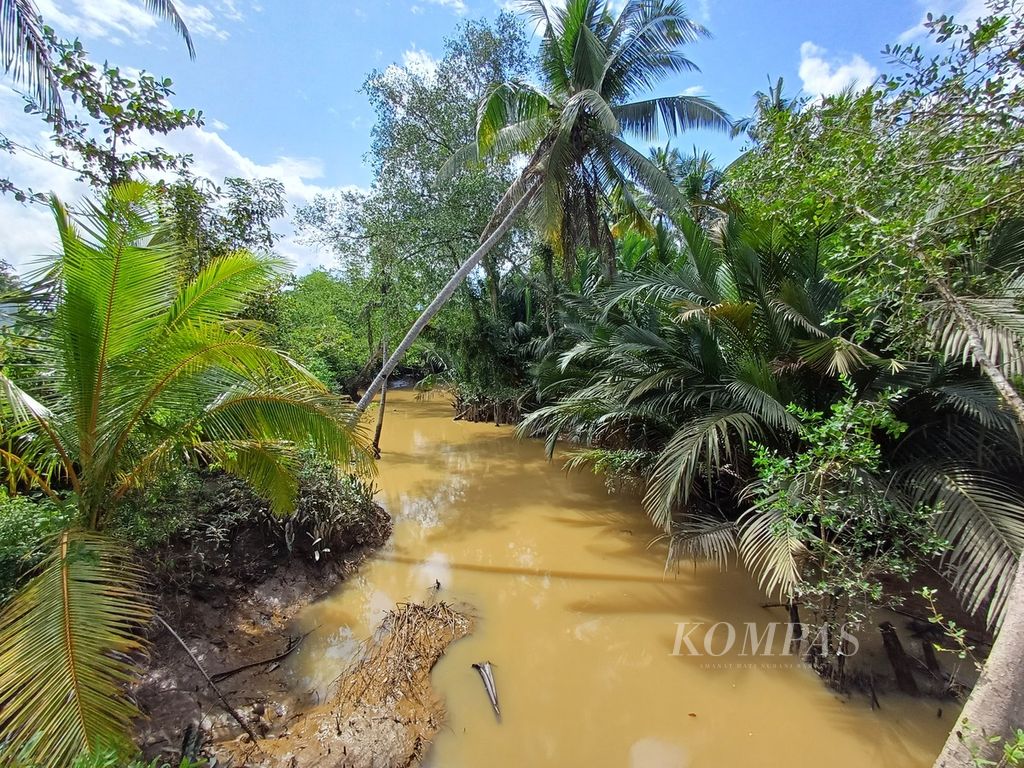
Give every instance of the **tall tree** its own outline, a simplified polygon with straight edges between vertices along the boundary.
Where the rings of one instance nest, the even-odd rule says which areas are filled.
[[[628,0],[617,17],[612,16],[603,0],[571,0],[551,8],[544,0],[524,2],[529,18],[541,28],[540,65],[544,90],[522,81],[506,82],[493,87],[479,105],[475,142],[459,150],[449,163],[454,167],[495,154],[526,154],[526,167],[505,194],[480,238],[480,246],[466,259],[417,320],[356,405],[361,413],[428,323],[511,228],[521,213],[526,212],[543,237],[571,258],[582,243],[603,251],[607,273],[614,272],[614,245],[601,209],[605,197],[612,188],[627,190],[631,182],[669,199],[677,195],[676,189],[649,158],[626,142],[623,136],[632,135],[648,141],[692,127],[729,128],[726,113],[706,99],[684,95],[632,101],[639,91],[648,89],[673,74],[697,68],[682,52],[682,46],[708,33],[688,17],[682,4],[673,0]],[[625,206],[639,219],[647,220],[640,206],[627,193]]]
[[[165,135],[173,131],[203,124],[202,112],[194,109],[178,109],[170,103],[172,81],[146,72],[129,75],[116,66],[92,62],[81,42],[58,39],[51,29],[43,32],[42,43],[47,46],[50,69],[58,79],[59,87],[73,105],[54,113],[32,96],[25,96],[27,112],[40,116],[50,127],[50,142],[44,147],[21,143],[0,133],[0,150],[22,153],[71,171],[101,193],[114,184],[162,172],[177,174],[186,170],[191,162],[191,156],[172,153],[159,147],[147,147],[137,144],[140,133]],[[11,193],[19,200],[47,203],[49,193],[19,188],[12,180],[0,178],[0,192]]]
[[[506,161],[497,159],[454,178],[442,178],[438,173],[452,152],[474,139],[476,105],[495,83],[526,75],[529,58],[525,28],[513,14],[502,13],[492,22],[466,21],[446,43],[440,60],[415,60],[371,73],[363,85],[376,113],[370,157],[375,177],[369,193],[350,191],[319,197],[296,215],[302,235],[333,251],[340,261],[341,274],[362,294],[366,317],[358,324],[368,329],[368,356],[377,358],[352,384],[362,390],[380,366],[380,339],[387,335],[389,349],[398,342],[389,335],[406,330],[471,248],[516,173]],[[493,322],[503,275],[529,255],[515,235],[484,259],[481,280],[468,281],[454,299],[448,313],[432,325],[428,341],[420,347],[447,361],[464,341],[484,335]]]

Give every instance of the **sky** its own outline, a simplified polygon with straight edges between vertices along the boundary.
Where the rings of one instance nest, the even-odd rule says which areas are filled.
[[[360,88],[368,73],[394,64],[428,66],[464,18],[492,18],[504,7],[515,9],[512,0],[179,0],[175,3],[191,31],[198,54],[193,62],[169,26],[145,13],[143,0],[36,0],[45,21],[66,37],[78,36],[93,57],[130,70],[145,70],[174,81],[174,106],[203,109],[206,125],[161,138],[161,146],[194,155],[193,171],[219,182],[230,176],[274,176],[284,183],[290,212],[322,192],[351,187],[368,188],[372,178],[366,160],[374,114]],[[712,36],[689,47],[688,55],[701,69],[663,83],[656,95],[676,93],[698,94],[711,98],[736,118],[751,113],[754,91],[767,89],[769,78],[784,77],[786,96],[827,94],[871,82],[887,66],[880,50],[889,42],[917,42],[924,38],[923,18],[927,12],[950,13],[964,20],[981,15],[984,0],[690,0],[689,15],[707,27]],[[0,258],[22,272],[54,249],[55,233],[51,216],[42,206],[22,204],[0,197]],[[67,171],[23,157],[0,155],[0,177],[72,200],[84,192]],[[24,114],[11,80],[0,73],[0,132],[29,144],[44,145],[47,133],[41,121]],[[332,256],[299,241],[284,222],[279,250],[299,272],[333,264]],[[706,149],[723,165],[736,157],[743,143],[720,134],[697,132],[672,139],[676,147]]]

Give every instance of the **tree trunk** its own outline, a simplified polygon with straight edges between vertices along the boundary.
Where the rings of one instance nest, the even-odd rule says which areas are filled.
[[[378,417],[376,425],[372,448],[375,459],[381,459],[380,442],[385,414],[388,383],[388,378],[385,378],[382,385]],[[383,360],[386,356],[386,341],[382,340],[381,347],[381,357]]]
[[[919,696],[919,689],[909,664],[909,659],[904,650],[894,627],[891,622],[886,621],[879,625],[885,652],[892,668],[899,688],[903,693],[913,696]]]
[[[997,761],[1002,750],[1002,743],[991,744],[990,738],[1000,737],[1004,740],[1012,738],[1018,728],[1024,726],[1024,555],[1022,553],[1008,599],[1005,615],[982,673],[933,768],[960,768],[975,765],[975,756]],[[1024,400],[986,351],[980,329],[974,319],[945,283],[934,279],[932,285],[954,313],[966,332],[975,361],[1024,426]]]
[[[353,402],[359,401],[359,391],[370,374],[374,366],[382,359],[380,353],[380,348],[376,347],[359,373],[344,382],[344,390]]]
[[[554,251],[549,245],[545,244],[541,246],[544,272],[546,286],[545,307],[545,323],[548,336],[554,335],[553,314],[553,306],[557,289],[557,284],[554,274]]]
[[[931,283],[955,315],[967,334],[968,340],[974,359],[1013,412],[1020,423],[1024,426],[1024,400],[999,367],[990,358],[985,348],[982,333],[976,321],[944,282],[940,280],[932,280]]]
[[[511,227],[516,219],[535,194],[535,189],[530,189],[513,205],[501,222],[473,254],[469,256],[416,321],[393,353],[382,366],[381,370],[368,387],[356,407],[352,420],[357,422],[385,381],[430,321],[447,302],[469,274],[480,262],[482,258],[494,248]]]
[[[941,753],[934,764],[934,768],[962,768],[975,765],[974,756],[997,761],[1002,750],[1002,742],[992,745],[988,739],[998,736],[1004,740],[1012,738],[1018,728],[1024,727],[1024,555],[1020,559],[1001,628],[979,679],[968,699],[959,720],[952,730]]]

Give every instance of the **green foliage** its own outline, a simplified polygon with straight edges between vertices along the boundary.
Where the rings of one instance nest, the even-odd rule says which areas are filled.
[[[145,643],[136,629],[151,620],[150,604],[138,593],[143,574],[131,562],[126,551],[106,537],[80,530],[59,534],[55,547],[0,615],[0,728],[8,737],[0,748],[0,760],[7,762],[14,758],[45,761],[48,766],[70,765],[81,752],[96,749],[121,749],[125,746],[127,726],[138,711],[122,691],[135,674],[131,655],[141,652]]]
[[[171,761],[155,758],[151,762],[125,756],[131,753],[131,749],[98,748],[89,752],[80,754],[71,765],[71,768],[206,768],[209,764],[205,759],[195,760],[183,758],[179,761]],[[14,756],[8,765],[12,768],[46,768],[51,764],[30,758],[31,750],[24,750],[21,754]]]
[[[117,744],[134,712],[123,691],[133,672],[130,655],[143,646],[136,629],[148,621],[148,606],[139,591],[139,575],[116,543],[98,533],[108,527],[119,501],[169,469],[186,464],[214,464],[246,479],[277,513],[294,510],[299,463],[305,450],[314,450],[337,465],[370,461],[348,404],[285,356],[266,345],[258,327],[237,317],[248,295],[264,288],[279,266],[273,260],[239,251],[216,259],[183,284],[168,279],[180,260],[151,188],[131,183],[114,187],[105,200],[74,220],[57,200],[53,203],[62,249],[43,281],[29,290],[45,310],[28,351],[41,374],[16,381],[0,375],[0,411],[5,446],[3,473],[9,487],[37,488],[56,501],[56,488],[70,487],[77,528],[61,536],[60,544],[0,614],[0,730],[13,735],[4,748],[15,753],[39,732],[32,754],[46,754],[53,765],[68,765],[79,751]]]
[[[450,155],[473,139],[476,105],[493,83],[525,74],[529,61],[525,30],[512,14],[500,13],[494,22],[467,21],[448,40],[436,68],[405,67],[372,72],[362,86],[376,113],[370,157],[375,177],[368,195],[354,190],[316,198],[311,205],[296,212],[297,228],[312,241],[338,255],[342,285],[329,285],[326,274],[295,287],[329,299],[330,310],[296,299],[295,313],[308,313],[312,324],[301,332],[311,337],[288,343],[307,363],[332,372],[335,381],[361,371],[361,363],[378,356],[382,342],[391,350],[427,303],[475,246],[514,175],[509,162],[493,162],[452,179],[438,173]],[[507,278],[529,256],[522,246],[523,234],[517,231],[482,262],[483,275],[472,276],[411,350],[409,363],[425,372],[458,367],[462,382],[484,388],[492,383],[476,377],[504,371],[500,343],[476,343],[485,336],[492,340],[491,324],[499,324],[498,337],[505,333],[501,304]],[[339,349],[331,349],[331,335],[338,326],[345,326]],[[354,333],[367,344],[354,354],[349,343]],[[354,394],[356,381],[350,380],[345,389]],[[467,353],[476,353],[476,360],[469,364]]]
[[[50,65],[53,85],[70,98],[73,109],[54,111],[51,104],[26,97],[26,111],[40,116],[51,128],[52,150],[41,150],[36,147],[19,145],[0,135],[0,146],[9,151],[26,153],[74,170],[80,179],[102,191],[118,183],[140,178],[148,172],[176,173],[187,168],[192,158],[171,153],[161,148],[145,149],[135,143],[139,131],[164,135],[183,128],[203,125],[202,113],[193,109],[185,110],[173,107],[168,100],[174,94],[171,80],[143,72],[136,77],[127,76],[120,68],[105,63],[101,66],[90,61],[81,42],[59,40],[49,28],[42,31],[40,49]],[[16,199],[46,202],[46,192],[19,189],[12,180],[2,180],[0,191],[13,193]]]
[[[275,222],[285,215],[283,183],[275,179],[257,179],[227,178],[221,188],[204,179],[196,178],[186,174],[184,178],[163,188],[164,204],[172,224],[172,232],[180,253],[180,273],[185,279],[193,277],[214,259],[239,250],[271,251],[279,236],[273,229]],[[274,318],[258,317],[261,321]]]
[[[268,501],[255,492],[248,484],[214,469],[202,471],[184,469],[168,472],[154,483],[128,496],[117,508],[108,527],[110,534],[142,551],[159,572],[157,577],[184,583],[201,580],[208,572],[231,564],[235,543],[244,531],[256,532],[260,543],[256,545],[268,563],[279,557],[300,556],[318,562],[330,560],[332,553],[339,554],[364,545],[379,545],[389,533],[387,517],[373,501],[375,490],[369,479],[343,471],[313,454],[305,454],[297,471],[298,489],[295,509],[287,515],[276,514]],[[252,552],[238,552],[248,558]]]
[[[201,475],[193,469],[182,466],[169,468],[143,487],[128,494],[112,513],[107,529],[112,536],[142,551],[153,550],[167,543],[178,533],[193,528],[205,515],[207,504],[203,498],[204,485]]]
[[[166,279],[178,259],[173,243],[163,240],[164,225],[157,215],[153,191],[139,185],[117,186],[103,209],[95,206],[80,232],[61,205],[54,203],[65,252],[53,266],[61,282],[60,300],[32,351],[50,367],[43,376],[17,383],[3,379],[10,433],[22,440],[20,461],[8,468],[12,477],[50,491],[50,481],[59,478],[72,486],[84,524],[99,529],[118,499],[182,460],[214,462],[244,476],[281,511],[293,504],[297,450],[313,446],[341,464],[365,457],[358,435],[347,423],[348,406],[308,373],[266,344],[257,327],[234,320],[249,294],[264,288],[279,266],[272,259],[239,252],[215,260],[188,282],[177,286]],[[36,291],[46,296],[52,287],[44,282]]]
[[[60,91],[60,84],[46,39],[48,31],[33,0],[18,0],[4,4],[0,20],[0,56],[5,72],[11,75],[17,84],[27,86],[32,94],[32,98],[51,114],[62,114],[65,108]],[[194,58],[195,52],[189,31],[171,0],[144,0],[145,7],[151,12],[169,22],[184,40],[190,54]]]
[[[900,437],[908,427],[896,419],[884,398],[876,401],[859,401],[849,384],[846,397],[833,404],[828,414],[792,406],[788,409],[799,419],[800,450],[791,456],[758,445],[753,462],[758,479],[747,492],[753,506],[739,521],[739,551],[769,591],[781,590],[788,599],[798,594],[801,602],[814,604],[819,612],[842,617],[840,621],[860,621],[871,607],[888,604],[885,588],[886,579],[908,580],[919,564],[941,553],[947,545],[932,532],[935,511],[922,504],[907,503],[892,488],[891,472],[885,472],[879,439]]]
[[[23,576],[39,564],[50,547],[47,543],[55,534],[67,528],[72,520],[73,510],[56,504],[48,498],[34,499],[24,496],[12,496],[4,489],[0,489],[0,605],[9,599]]]
[[[690,512],[728,507],[734,494],[733,479],[749,471],[749,442],[753,439],[784,443],[798,426],[785,405],[796,400],[812,406],[837,388],[827,375],[832,360],[858,348],[842,338],[843,328],[829,318],[840,297],[818,269],[819,236],[801,236],[786,227],[733,216],[715,239],[684,218],[660,258],[640,260],[611,287],[589,282],[580,294],[563,294],[562,330],[540,369],[542,394],[547,402],[525,419],[521,431],[547,437],[550,450],[561,436],[598,449],[651,451],[657,456],[647,469],[645,505],[655,523],[666,530]],[[809,362],[806,351],[828,344],[828,354]]]
[[[986,737],[973,726],[969,720],[964,719],[958,724],[963,735],[963,740],[969,747],[971,754],[971,765],[977,768],[1015,768],[1024,765],[1024,729],[1019,728],[1012,734],[1006,737],[999,735],[994,735]],[[991,759],[985,755],[992,755],[992,747],[997,749],[996,759]]]
[[[336,390],[347,391],[347,383],[356,377],[373,351],[372,327],[362,305],[365,298],[354,285],[325,270],[315,270],[307,275],[294,279],[277,300],[277,332],[280,343],[301,364]],[[364,341],[354,335],[365,327],[368,338]]]
[[[618,491],[624,488],[642,488],[657,458],[657,452],[634,449],[620,449],[592,448],[573,452],[565,464],[567,471],[589,466],[595,474],[604,475],[608,491]]]
[[[982,667],[974,653],[975,647],[968,642],[966,629],[953,620],[946,618],[938,609],[936,598],[938,592],[935,588],[923,587],[915,593],[921,595],[928,604],[930,612],[928,619],[930,623],[936,625],[953,644],[948,647],[933,643],[936,650],[954,654],[961,660],[971,659],[975,667],[980,671]]]
[[[814,227],[823,221],[842,221],[841,246],[830,253],[825,268],[848,293],[847,310],[856,318],[863,334],[869,332],[874,314],[882,310],[893,327],[889,345],[901,355],[912,356],[934,343],[943,347],[948,340],[950,304],[942,289],[975,298],[966,310],[990,334],[1009,329],[992,315],[1007,316],[1007,302],[990,295],[987,279],[972,268],[997,228],[1020,214],[1024,191],[1014,160],[1024,151],[1024,125],[1014,117],[1024,98],[1022,63],[1016,53],[1024,36],[1024,22],[1014,1],[998,0],[990,4],[991,16],[966,26],[944,16],[929,21],[933,41],[945,50],[934,57],[924,47],[899,45],[886,48],[893,73],[883,75],[878,86],[857,94],[847,92],[796,108],[772,109],[760,113],[752,149],[730,171],[728,189],[738,204],[761,215],[782,215],[800,227]],[[965,346],[961,343],[952,356],[961,357]],[[1015,345],[1021,345],[1019,317]],[[937,310],[946,317],[932,318]]]
[[[455,155],[449,165],[518,153],[527,156],[526,167],[498,213],[503,216],[511,201],[531,193],[529,215],[542,240],[572,263],[585,245],[601,255],[605,275],[614,276],[615,252],[612,234],[600,209],[610,192],[617,192],[622,217],[641,230],[651,230],[647,213],[632,194],[635,185],[651,193],[666,208],[673,211],[683,199],[659,166],[625,141],[627,135],[650,141],[691,128],[729,129],[729,119],[717,105],[701,97],[683,95],[638,99],[640,95],[674,74],[696,68],[683,52],[684,46],[707,36],[707,31],[688,16],[683,5],[673,0],[628,0],[614,18],[604,3],[592,0],[554,4],[533,0],[523,3],[524,12],[537,25],[541,38],[538,64],[543,85],[539,88],[521,78],[495,84],[479,104],[475,144]]]
[[[344,550],[365,545],[378,545],[386,538],[388,525],[383,524],[380,510],[373,500],[374,488],[368,481],[355,475],[339,473],[336,467],[311,457],[301,471],[299,498],[295,511],[287,518],[269,517],[267,521],[284,543],[289,553],[302,553],[318,562]]]

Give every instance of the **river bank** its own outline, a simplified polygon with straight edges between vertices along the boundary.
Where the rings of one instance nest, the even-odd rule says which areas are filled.
[[[384,544],[392,529],[386,511],[375,506],[357,532],[333,543],[335,551],[320,561],[280,551],[263,525],[246,522],[216,538],[178,539],[151,571],[158,621],[151,629],[149,656],[133,693],[141,715],[135,723],[134,738],[147,759],[178,761],[183,753],[222,757],[236,748],[253,748],[239,720],[259,738],[280,727],[308,705],[282,668],[281,662],[300,647],[305,638],[293,621],[302,609],[325,596],[356,571],[362,562]],[[211,675],[216,691],[203,673]]]
[[[666,573],[661,567],[656,536],[633,497],[609,494],[600,477],[560,471],[560,463],[547,463],[540,443],[516,440],[509,428],[455,421],[445,398],[419,400],[409,391],[391,391],[382,446],[379,501],[394,521],[394,535],[370,556],[362,551],[327,580],[289,565],[260,587],[199,596],[199,606],[165,607],[190,634],[193,648],[213,672],[284,654],[299,637],[302,645],[273,664],[257,666],[224,681],[225,693],[264,741],[258,754],[198,677],[180,646],[160,638],[140,704],[163,713],[145,732],[150,749],[174,749],[173,726],[201,715],[219,754],[253,766],[404,765],[388,756],[404,755],[427,766],[595,765],[677,768],[699,764],[740,764],[753,752],[780,757],[789,766],[816,766],[824,752],[838,768],[869,764],[905,768],[929,766],[958,710],[956,702],[902,695],[892,682],[877,626],[864,627],[853,668],[871,677],[876,702],[867,695],[840,696],[828,690],[799,654],[776,652],[752,658],[737,644],[725,650],[712,639],[711,653],[688,654],[679,626],[702,624],[692,639],[701,650],[710,626],[784,626],[789,614],[765,599],[742,569],[702,566]],[[443,632],[414,668],[418,698],[396,686],[389,705],[420,698],[419,714],[373,712],[389,696],[347,696],[354,670],[373,653],[380,623],[394,622],[408,606],[455,606],[468,623]],[[486,660],[493,662],[504,717],[496,722],[473,664]],[[909,654],[920,652],[908,617],[890,616]]]

